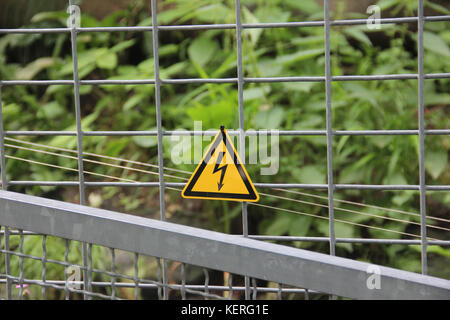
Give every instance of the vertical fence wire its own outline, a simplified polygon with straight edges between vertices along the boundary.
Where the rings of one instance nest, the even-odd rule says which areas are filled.
[[[236,22],[236,31],[237,65],[237,74],[239,117],[239,140],[241,159],[244,165],[246,161],[245,142],[245,132],[244,134],[245,126],[244,103],[243,91],[244,79],[243,75],[242,50],[242,32],[241,13],[240,0],[235,0]],[[243,201],[242,206],[242,220],[243,236],[248,238],[248,203]],[[245,287],[245,298],[246,300],[250,299],[250,278],[247,276],[244,277]]]
[[[282,300],[282,285],[283,284],[279,283],[278,284],[277,299],[280,300]]]
[[[88,246],[88,286],[86,290],[91,293],[92,291],[92,272],[93,274],[92,251],[93,247],[92,243],[89,243]],[[90,300],[93,298],[91,297],[93,296],[89,295],[88,298]]]
[[[0,164],[1,174],[2,190],[7,190],[6,164],[5,150],[4,145],[4,141],[5,133],[3,123],[3,116],[2,93],[2,86],[0,83]],[[7,277],[6,280],[6,296],[9,301],[12,297],[12,284],[11,280],[8,276],[10,275],[10,254],[7,252],[5,254],[5,272]],[[9,229],[6,225],[4,228],[5,229],[4,234],[5,250],[9,251]]]
[[[68,300],[70,299],[70,295],[69,288],[68,279],[69,275],[68,273],[70,269],[69,266],[69,260],[68,256],[69,252],[69,241],[68,239],[64,239],[65,243],[65,250],[64,257],[66,265],[64,266],[65,284],[64,290],[65,292],[65,299]]]
[[[418,50],[418,116],[419,138],[419,181],[420,203],[421,243],[421,260],[422,274],[426,275],[428,273],[427,262],[427,241],[426,237],[427,233],[426,226],[426,197],[425,174],[425,139],[424,106],[424,38],[423,0],[418,0],[418,32],[417,36]]]
[[[23,296],[24,290],[23,291],[24,283],[24,270],[23,261],[24,257],[23,256],[24,252],[23,247],[24,239],[23,234],[23,230],[19,229],[19,253],[21,254],[19,257],[19,300],[23,300]]]
[[[162,267],[160,259],[161,258],[155,257],[157,264],[157,271],[158,289],[157,287],[158,299],[160,300],[164,299],[164,297],[160,283],[161,285],[162,281]]]
[[[185,289],[186,283],[185,265],[185,263],[181,263],[181,267],[180,271],[181,275],[181,294],[182,300],[186,300],[186,287]]]
[[[0,250],[2,250],[2,237],[1,235],[2,227],[0,224]],[[2,300],[3,299],[1,293],[2,292],[0,288],[0,300]],[[0,262],[0,271],[1,269],[1,265],[2,265]],[[0,254],[0,259],[2,259],[2,258]]]
[[[5,262],[6,282],[6,292],[7,300],[11,300],[12,298],[12,282],[10,278],[8,277],[11,275],[10,264],[10,255],[8,251],[10,250],[10,244],[9,246],[10,240],[9,229],[10,228],[5,226],[4,240],[5,244],[5,251],[7,251],[5,254]]]
[[[5,135],[3,124],[3,115],[2,94],[2,86],[0,83],[0,164],[1,174],[2,190],[7,190],[6,168],[4,141]]]
[[[47,235],[43,235],[42,238],[42,266],[41,275],[42,281],[44,284],[41,288],[41,295],[43,300],[47,299],[46,298],[46,288],[45,284],[46,280],[46,275],[47,247],[46,243],[47,237]]]
[[[75,107],[76,129],[78,160],[79,193],[81,206],[86,204],[84,178],[83,155],[83,137],[81,117],[80,95],[79,90],[80,84],[78,72],[77,38],[76,20],[74,8],[73,9],[74,2],[73,0],[69,0],[70,9],[71,25],[70,35],[71,35],[72,58],[73,62],[74,95]],[[87,266],[87,244],[83,242],[82,245],[82,256],[84,269],[83,273],[84,285],[85,291],[88,286],[89,288],[89,283],[86,266]],[[88,299],[87,295],[85,294],[83,299]]]
[[[136,253],[134,255],[134,279],[135,285],[134,296],[135,300],[138,300],[139,288],[139,266],[138,268],[139,255],[140,254]]]
[[[253,290],[253,295],[252,299],[255,300],[257,300],[257,286],[256,279],[254,278],[252,278]]]
[[[204,290],[206,295],[204,297],[205,300],[208,300],[209,288],[208,289],[209,281],[209,274],[208,270],[204,268],[203,270],[205,278],[204,285]]]
[[[111,300],[114,300],[116,297],[116,286],[115,288],[116,277],[113,275],[111,275],[111,285],[110,283],[111,289]],[[110,248],[111,254],[111,270],[112,274],[115,274],[115,250],[114,248]]]
[[[156,114],[157,132],[158,168],[159,173],[160,217],[162,221],[166,221],[165,212],[165,187],[164,178],[163,155],[163,145],[162,140],[163,136],[162,127],[161,102],[160,91],[161,81],[159,73],[159,48],[158,33],[157,10],[157,0],[151,0],[152,31],[153,41],[154,70],[155,86],[155,98]],[[163,266],[163,283],[167,285],[167,263],[164,258],[162,262]],[[167,286],[163,286],[164,299],[168,299],[168,290]]]
[[[331,83],[332,79],[331,66],[330,30],[330,0],[324,0],[324,19],[325,53],[325,84],[326,106],[326,127],[327,149],[327,178],[329,217],[329,223],[330,255],[335,255],[336,239],[335,241],[334,212],[334,187],[333,164],[333,151],[332,144],[333,140],[332,121],[332,106]],[[332,299],[335,299],[335,296],[331,296]]]
[[[228,299],[231,300],[233,299],[233,275],[230,273],[228,273],[228,280],[229,294]]]
[[[325,34],[325,83],[326,105],[326,126],[327,148],[327,156],[328,196],[329,220],[330,255],[335,255],[335,243],[334,220],[334,197],[333,162],[333,156],[332,143],[333,139],[332,124],[332,109],[331,83],[332,79],[331,68],[331,59],[330,36],[330,4],[329,0],[325,0],[324,5],[324,10],[325,26],[324,30]]]

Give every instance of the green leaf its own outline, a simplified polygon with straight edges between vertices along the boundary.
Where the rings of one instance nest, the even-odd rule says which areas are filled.
[[[448,57],[450,57],[450,50],[448,46],[443,39],[439,36],[433,33],[426,31],[424,33],[424,47],[429,50],[435,53]]]
[[[159,56],[160,58],[171,54],[177,53],[179,49],[178,50],[179,46],[176,44],[172,44],[169,44],[159,47]]]
[[[357,27],[351,27],[344,29],[346,34],[357,40],[358,40],[363,43],[369,45],[367,46],[372,46],[372,44],[370,40],[365,33],[361,30],[359,26]]]
[[[387,176],[383,179],[383,184],[392,185],[405,185],[407,184],[407,180],[405,178],[401,173],[397,172],[396,171],[393,175]]]
[[[114,46],[110,49],[110,52],[117,53],[122,51],[134,45],[135,43],[135,39],[129,39],[131,40],[123,41]]]
[[[323,116],[315,114],[308,113],[301,117],[301,121],[299,122],[295,125],[295,129],[303,130],[314,129],[323,126],[324,122]]]
[[[407,191],[402,191],[401,193],[396,195],[392,198],[392,202],[398,206],[401,206],[408,201],[413,197],[415,192],[414,191],[406,190]]]
[[[392,7],[398,4],[399,2],[399,0],[381,0],[376,4],[381,8],[379,9],[384,10]]]
[[[342,170],[339,176],[339,183],[344,183],[342,184],[351,183],[355,183],[362,182],[363,179],[365,175],[364,169],[355,169],[353,165],[349,165]]]
[[[172,76],[182,72],[185,71],[189,63],[184,61],[182,62],[176,63],[166,68],[162,69],[161,69],[160,73],[162,78],[169,78]]]
[[[440,255],[445,257],[450,258],[450,250],[443,248],[439,246],[430,246],[427,248],[427,252],[430,253],[436,253]],[[417,245],[412,245],[411,248],[418,252],[421,252],[421,246]]]
[[[228,128],[232,123],[234,116],[237,111],[236,107],[232,107],[235,105],[235,101],[223,100],[217,103],[208,106],[200,105],[196,105],[195,107],[191,107],[187,108],[186,112],[191,119],[195,121],[199,120],[203,121],[203,128],[206,129],[219,128],[221,124]]]
[[[304,92],[308,93],[310,92],[312,87],[316,85],[318,83],[312,82],[283,82],[282,85],[288,90]]]
[[[393,138],[392,136],[372,136],[374,137],[370,137],[370,141],[374,144],[380,149],[384,149],[386,146],[392,142]]]
[[[274,108],[267,110],[263,110],[258,112],[253,119],[253,122],[257,128],[268,129],[279,129],[282,122],[283,122],[285,113],[283,109],[279,107],[274,107]]]
[[[425,1],[424,4],[425,6],[430,8],[438,12],[439,13],[446,15],[450,15],[450,10],[449,10],[443,6],[435,3],[433,3],[430,1]]]
[[[52,11],[50,12],[42,12],[38,13],[31,18],[31,22],[34,23],[38,23],[47,20],[56,20],[60,22],[61,24],[65,24],[66,20],[67,19],[69,15],[65,12],[59,11]]]
[[[35,60],[23,68],[19,69],[16,73],[16,78],[20,80],[30,80],[32,79],[41,71],[52,66],[53,66],[54,62],[53,58],[49,57],[44,57]]]
[[[343,238],[353,238],[355,230],[354,226],[346,223],[336,222],[334,228],[336,237]],[[346,249],[351,252],[353,251],[353,245],[350,243],[339,243],[338,245]]]
[[[97,58],[96,63],[98,67],[103,69],[107,69],[111,70],[116,68],[118,60],[116,53],[110,51],[106,53],[102,55],[101,55]]]
[[[268,235],[278,236],[286,234],[290,228],[291,224],[291,215],[287,213],[278,213],[278,214],[274,220],[274,222],[265,230],[265,234]]]
[[[188,54],[190,59],[194,62],[201,66],[206,65],[211,59],[218,48],[218,46],[216,42],[206,37],[197,37],[191,44],[188,49]]]
[[[255,99],[260,99],[264,98],[264,95],[269,93],[270,89],[270,87],[268,86],[265,86],[261,87],[256,87],[243,90],[244,100],[247,101]]]
[[[257,17],[259,21],[265,23],[269,23],[274,22],[272,23],[281,22],[286,22],[288,21],[291,14],[291,11],[285,11],[281,9],[281,8],[277,6],[267,5],[262,5],[264,6],[259,6],[254,12],[255,16]]]
[[[307,1],[301,0],[303,1],[295,0],[285,0],[286,4],[294,9],[295,9],[299,10],[308,14],[311,14],[316,13],[321,11],[321,6],[315,1]]]
[[[135,136],[131,139],[138,145],[145,148],[148,148],[156,146],[158,142],[157,139],[157,137],[149,136]]]
[[[192,9],[193,16],[194,16],[198,19],[203,22],[219,22],[224,21],[225,16],[226,17],[231,13],[230,8],[220,3],[215,3],[210,5],[209,5],[193,10]]]
[[[123,110],[126,111],[130,110],[131,109],[141,102],[144,97],[141,95],[134,95],[128,99],[123,106]]]
[[[14,103],[9,104],[5,105],[4,104],[2,111],[3,111],[3,115],[5,118],[5,120],[7,120],[11,117],[13,117],[20,114],[21,108],[18,104]]]
[[[437,179],[444,171],[448,161],[448,155],[446,151],[447,150],[440,150],[438,151],[427,151],[425,154],[426,159],[425,160],[425,168],[428,173],[434,178],[432,179]]]
[[[326,179],[325,174],[320,168],[319,166],[315,165],[307,165],[293,171],[293,173],[299,182],[301,183],[310,184],[308,183],[315,184],[322,184],[326,183]]]
[[[64,114],[65,113],[65,109],[61,106],[60,106],[58,102],[54,101],[52,101],[42,106],[37,115],[40,118],[50,119],[54,119]]]
[[[301,46],[310,45],[315,45],[319,44],[323,46],[324,42],[324,38],[321,34],[320,36],[304,36],[297,38],[292,38],[290,42],[297,45],[303,45]]]
[[[339,222],[335,224],[335,231],[336,237],[343,238],[352,238],[354,235],[354,228],[352,225],[345,223],[341,223]]]
[[[424,105],[427,106],[432,105],[432,106],[441,104],[442,105],[450,105],[450,94],[443,93],[439,93],[431,92],[428,95],[428,91],[426,91],[427,93],[424,97]]]
[[[252,44],[254,47],[257,43],[263,31],[263,29],[255,28],[251,28],[249,29],[245,29],[244,31],[244,35],[248,35],[250,38]],[[259,20],[251,13],[252,12],[245,7],[243,8],[243,12],[244,22],[247,23],[254,24],[259,23]]]
[[[57,136],[49,140],[48,145],[56,147],[71,149],[75,148],[77,144],[77,138],[74,136]],[[99,112],[97,111],[93,113],[86,116],[81,120],[82,130],[89,131],[92,123],[98,118]],[[76,131],[76,124],[73,124],[62,131]]]
[[[288,65],[312,58],[317,56],[323,54],[324,50],[325,49],[309,49],[311,50],[306,50],[295,52],[297,53],[283,55],[279,56],[275,59],[275,63],[278,64],[284,65]]]
[[[83,95],[91,93],[92,89],[92,85],[83,85],[82,87],[81,85],[79,91],[80,95]]]
[[[292,236],[305,236],[307,235],[312,222],[312,217],[306,216],[292,216],[290,225],[289,230],[289,235]]]

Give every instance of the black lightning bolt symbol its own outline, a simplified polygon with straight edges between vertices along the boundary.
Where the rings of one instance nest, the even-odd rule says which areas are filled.
[[[220,191],[224,184],[222,183],[224,178],[227,167],[227,164],[226,164],[221,167],[219,167],[221,163],[224,156],[225,152],[219,152],[216,162],[213,172],[213,174],[219,171],[223,171],[221,173],[220,181],[216,184],[218,184],[218,190]]]

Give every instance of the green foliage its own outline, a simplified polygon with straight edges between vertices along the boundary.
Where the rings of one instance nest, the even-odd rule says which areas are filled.
[[[417,80],[412,80],[332,82],[333,130],[417,129]],[[333,26],[331,36],[332,75],[367,75],[417,73],[416,30],[409,24],[385,25],[376,33],[363,26]],[[373,136],[361,137],[335,136],[333,142],[335,183],[386,184],[418,184],[418,136]],[[324,39],[322,27],[305,28],[247,29],[243,30],[243,64],[245,77],[324,76]],[[244,88],[244,115],[246,129],[325,130],[325,105],[324,84],[319,82],[292,82],[288,83],[245,83]],[[160,31],[160,76],[164,79],[191,78],[236,78],[235,30],[209,30],[205,31]],[[94,32],[78,34],[78,64],[80,80],[154,79],[151,33],[113,32]],[[156,130],[154,85],[120,85],[80,86],[83,130]],[[193,121],[203,120],[203,129],[212,129],[224,125],[228,128],[238,128],[238,91],[234,84],[182,84],[161,86],[163,126],[166,130],[193,129]],[[0,79],[73,79],[73,69],[69,38],[63,34],[11,34],[0,37]],[[46,87],[15,86],[2,88],[3,118],[6,130],[76,130],[72,86],[53,85]],[[284,137],[280,139],[280,170],[276,176],[259,176],[260,165],[247,165],[254,182],[326,183],[326,137]],[[235,23],[234,1],[201,0],[193,1],[172,0],[164,2],[158,15],[160,25]],[[243,23],[300,21],[322,19],[324,9],[313,0],[266,1],[246,0],[242,2]],[[258,214],[258,219],[252,220],[254,231],[269,235],[329,236],[328,220],[249,206],[250,216]],[[90,137],[83,140],[85,151],[157,164],[157,137],[132,137]],[[447,72],[450,68],[450,41],[449,22],[426,22],[424,37],[426,73]],[[427,129],[449,129],[450,79],[425,80],[425,121]],[[426,162],[427,184],[449,185],[448,140],[445,136],[426,136]],[[334,197],[417,212],[418,193],[410,190],[390,193],[343,191]],[[8,180],[76,180],[76,173],[8,159],[7,164]],[[202,205],[202,226],[232,232],[233,222],[239,220],[240,207],[216,202]],[[151,25],[151,19],[142,4],[133,10],[117,12],[100,21],[83,13],[81,20],[83,27],[104,26]],[[337,237],[401,237],[401,234],[336,222]],[[116,188],[111,188],[103,192],[104,199],[121,198],[115,205],[132,210],[150,206],[139,192],[130,194]],[[378,248],[385,264],[415,270],[418,259],[414,249],[405,249],[405,260],[397,259],[399,249]],[[405,232],[407,225],[363,215],[352,215],[336,212],[337,219]],[[327,208],[262,196],[263,204],[327,217]],[[76,160],[8,148],[6,154],[76,169]],[[395,16],[415,15],[418,1],[380,0],[377,4]],[[65,12],[44,12],[36,15],[27,27],[62,27],[67,17]],[[94,173],[153,182],[153,175],[134,173],[106,166],[86,165]],[[76,137],[58,136],[37,140],[51,146],[76,149]],[[341,255],[368,260],[369,251],[350,244],[338,246]],[[448,212],[450,203],[448,195],[432,196],[437,211]],[[65,198],[55,187],[25,187],[27,192],[38,194],[53,192],[54,197]],[[380,210],[357,208],[362,212],[388,217],[393,214]],[[426,6],[441,14],[449,14],[446,8],[426,1]],[[339,19],[350,13],[337,6],[332,19]],[[305,248],[327,250],[318,243],[296,244]],[[300,198],[327,206],[327,199]],[[164,161],[170,161],[170,151],[164,141]],[[17,54],[38,47],[38,54]],[[438,255],[449,256],[447,251],[433,249]],[[194,170],[192,165],[181,165],[179,169]],[[400,216],[410,221],[417,221],[414,217]],[[179,197],[171,196],[171,201],[179,201]],[[350,208],[337,202],[338,207]],[[296,195],[282,195],[297,199]]]

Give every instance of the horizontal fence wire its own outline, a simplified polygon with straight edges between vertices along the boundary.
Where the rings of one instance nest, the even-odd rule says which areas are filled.
[[[186,279],[187,264],[171,261],[171,270],[180,269],[180,283],[166,283],[162,282],[159,262],[160,258],[156,258],[158,262],[157,274],[152,275],[154,279],[139,277],[138,259],[146,259],[146,264],[150,261],[151,257],[100,246],[88,244],[89,259],[90,263],[87,267],[83,265],[81,257],[75,262],[68,257],[74,249],[82,247],[83,242],[74,247],[74,241],[53,236],[42,235],[42,256],[37,256],[26,251],[36,252],[32,250],[24,250],[24,237],[39,234],[21,230],[10,230],[8,236],[0,227],[0,235],[11,243],[11,248],[2,247],[3,241],[0,241],[0,253],[10,256],[12,266],[19,262],[19,273],[17,277],[14,272],[7,274],[0,267],[0,284],[11,283],[14,289],[10,298],[21,299],[33,297],[31,292],[40,291],[41,299],[54,298],[62,295],[67,299],[82,299],[84,295],[89,299],[106,299],[110,300],[137,299],[158,291],[157,298],[162,299],[163,297],[159,292],[162,288],[166,288],[171,299],[204,299],[225,300],[233,297],[232,292],[238,292],[237,298],[246,290],[242,285],[234,284],[232,275],[228,274],[224,285],[210,283],[209,274],[217,271],[204,269],[204,280],[202,284],[200,279],[194,280],[195,284]],[[270,294],[279,293],[299,298],[304,297],[306,290],[287,286],[281,289],[273,287],[257,287],[258,291],[263,294]],[[123,260],[124,255],[134,256],[134,275],[116,270],[116,251]],[[64,260],[55,259],[47,256],[46,244],[48,240],[64,243]],[[30,272],[23,267],[31,264],[29,260],[34,261],[41,264],[41,281],[28,276]],[[46,273],[51,272],[54,278],[56,265],[65,269],[58,274],[65,279],[49,279]],[[90,275],[89,288],[84,288],[85,282],[81,280],[81,271],[85,271]],[[100,259],[104,268],[93,267],[92,263]],[[78,269],[78,278],[71,277],[70,272]],[[313,290],[312,293],[322,296],[328,295]],[[134,289],[134,294],[127,292],[120,289]],[[108,271],[105,260],[109,260],[111,264]],[[97,257],[92,256],[93,249],[102,249],[95,250]],[[109,277],[111,281],[103,281]],[[95,273],[95,280],[91,277]],[[19,243],[17,247],[17,237]],[[189,265],[190,269],[194,267]]]
[[[255,23],[251,24],[245,23],[240,24],[243,29],[266,28],[278,28],[301,27],[322,27],[325,25],[325,21],[304,21],[301,22],[267,23]],[[157,30],[162,31],[203,30],[232,29],[237,29],[237,24],[206,24],[202,25],[174,25],[172,26],[158,25]],[[77,28],[77,33],[90,32],[114,32],[133,31],[140,32],[153,31],[153,26],[131,26],[127,27],[81,27]],[[47,33],[71,33],[71,28],[36,28],[22,29],[18,29],[0,29],[0,33],[9,34],[16,33],[20,34],[25,33],[36,33],[40,34]],[[411,17],[387,18],[380,18],[379,21],[382,24],[413,23],[419,21],[418,17],[413,16]],[[362,25],[367,24],[367,19],[353,19],[349,20],[330,20],[329,22],[331,26],[351,25]],[[444,16],[428,16],[423,18],[423,20],[429,22],[446,21],[450,21],[450,16]]]
[[[244,275],[250,276],[250,298],[270,298],[271,289],[258,290],[261,288],[276,288],[279,295],[286,287],[297,291],[285,292],[289,298],[306,298],[307,291],[322,291],[317,298],[323,298],[332,293],[352,298],[383,297],[398,297],[399,291],[403,297],[444,297],[450,295],[450,281],[385,267],[378,266],[384,279],[382,291],[372,291],[366,285],[367,269],[370,264],[289,247],[252,240],[241,236],[229,235],[191,227],[58,201],[4,191],[0,191],[0,203],[3,213],[0,217],[0,223],[15,234],[3,233],[4,245],[0,246],[0,253],[10,258],[10,272],[5,273],[0,269],[0,276],[8,283],[15,284],[20,294],[13,290],[9,292],[9,297],[19,298],[39,288],[24,285],[28,283],[58,289],[69,298],[117,298],[134,299],[136,295],[136,284],[153,284],[155,289],[161,287],[167,294],[159,294],[158,290],[146,291],[141,288],[138,297],[145,298],[152,294],[161,298],[190,299],[194,295],[216,299],[240,299],[246,291],[233,290],[237,287],[247,288]],[[42,231],[48,250],[39,250],[41,243],[39,238],[30,236],[23,230]],[[88,263],[85,267],[81,253],[84,243],[88,249]],[[167,282],[162,279],[162,259],[167,262]],[[46,269],[45,279],[37,281],[38,268]],[[124,281],[135,290],[123,291],[121,285]],[[87,287],[81,275],[87,273],[89,278]],[[55,292],[48,289],[45,295],[54,296]],[[63,281],[65,286],[59,286],[52,281]],[[79,287],[72,288],[74,279]],[[93,286],[94,281],[103,285]],[[303,288],[291,288],[296,284]],[[241,262],[236,264],[233,257]],[[81,295],[74,297],[73,292]],[[203,288],[200,292],[194,288]],[[33,261],[37,268],[32,268]]]
[[[18,292],[17,298],[22,299],[24,295],[24,285],[38,285],[47,290],[49,288],[57,289],[65,292],[67,299],[71,293],[77,293],[103,299],[110,299],[114,300],[122,298],[115,296],[115,288],[146,288],[155,289],[163,287],[180,292],[182,290],[190,294],[194,294],[200,297],[205,297],[217,299],[224,299],[224,297],[214,294],[207,294],[197,289],[203,289],[203,285],[185,285],[184,289],[182,285],[176,284],[166,284],[158,281],[136,277],[117,272],[113,266],[110,271],[94,268],[90,265],[86,268],[82,263],[77,264],[68,261],[69,248],[67,239],[58,239],[66,242],[65,261],[47,258],[43,255],[42,257],[24,253],[23,247],[24,239],[22,230],[18,230],[16,234],[20,236],[20,243],[18,251],[2,249],[0,251],[3,254],[9,254],[12,261],[16,256],[19,260],[19,277],[5,274],[0,274],[1,279],[0,283],[6,283],[9,279],[13,284],[17,284]],[[75,286],[84,287],[84,282],[79,280],[77,281],[72,280],[68,281],[66,275],[64,280],[52,279],[54,280],[45,279],[45,270],[48,270],[50,264],[55,264],[64,267],[64,274],[66,274],[68,268],[77,268],[81,270],[103,275],[111,278],[110,282],[98,282],[89,281],[90,287],[82,290],[73,288]],[[24,275],[26,272],[23,267],[24,259],[31,259],[47,265],[43,272],[43,280],[27,279]],[[92,291],[94,287],[109,287],[111,290],[111,296]],[[226,291],[230,288],[223,286],[210,286],[210,289],[216,291]],[[304,291],[297,289],[292,289],[285,292],[301,293]],[[115,282],[116,277],[122,279],[122,282]],[[133,281],[136,283],[128,282],[123,282],[123,280]],[[11,234],[10,241],[15,239]],[[115,261],[112,255],[111,264]],[[107,248],[103,247],[104,251],[105,254]],[[93,247],[90,243],[89,248]],[[105,259],[104,255],[101,259]]]
[[[269,241],[296,241],[329,242],[331,255],[337,243],[347,243],[366,244],[371,243],[421,245],[422,273],[427,274],[427,246],[433,245],[448,246],[450,241],[438,240],[427,237],[427,229],[436,226],[426,224],[426,191],[450,191],[450,185],[427,185],[425,179],[424,156],[424,137],[430,135],[450,135],[450,129],[427,129],[424,125],[423,98],[424,94],[423,81],[429,79],[450,79],[450,73],[423,73],[423,25],[427,22],[450,21],[450,16],[423,16],[423,0],[418,0],[418,16],[379,19],[380,24],[416,23],[418,27],[418,72],[405,74],[359,75],[348,75],[332,76],[331,71],[329,40],[329,29],[334,26],[363,25],[367,23],[367,19],[333,20],[329,18],[329,0],[325,0],[324,21],[302,21],[278,23],[241,23],[240,1],[236,0],[236,23],[229,24],[181,25],[157,25],[156,1],[151,1],[153,26],[94,27],[7,29],[0,29],[0,34],[44,34],[65,33],[71,36],[73,64],[73,80],[0,80],[0,129],[1,179],[2,191],[11,186],[70,186],[79,188],[80,203],[85,204],[86,187],[157,187],[160,191],[160,218],[165,221],[165,210],[164,195],[165,189],[184,187],[185,183],[165,181],[165,178],[179,178],[165,174],[162,155],[162,136],[214,136],[216,131],[179,131],[162,129],[160,86],[164,85],[222,83],[237,84],[240,89],[239,105],[241,113],[245,105],[241,96],[243,83],[320,82],[325,83],[327,100],[327,130],[280,130],[275,133],[281,136],[327,136],[328,180],[326,184],[276,183],[254,183],[257,188],[275,188],[285,191],[294,191],[289,189],[327,190],[328,216],[330,227],[330,237],[308,237],[249,235],[244,231],[243,237]],[[69,262],[70,248],[66,239],[65,244],[64,262],[49,258],[48,236],[22,230],[12,230],[6,227],[0,233],[4,240],[0,246],[5,262],[0,281],[5,284],[5,298],[11,298],[16,284],[18,291],[17,298],[22,299],[26,290],[25,285],[40,286],[42,298],[47,298],[51,289],[62,291],[66,298],[76,295],[83,298],[120,299],[120,288],[131,288],[135,290],[132,296],[138,298],[140,289],[157,289],[157,298],[169,299],[169,291],[176,291],[179,298],[188,298],[189,293],[205,299],[232,299],[235,292],[244,292],[246,299],[257,298],[264,293],[272,293],[279,298],[292,294],[300,294],[305,299],[316,291],[280,286],[272,288],[258,286],[256,279],[247,279],[240,285],[233,285],[233,275],[227,275],[228,283],[212,284],[208,271],[204,269],[204,284],[190,284],[186,282],[187,265],[182,264],[178,266],[181,278],[178,284],[169,283],[169,272],[166,260],[156,257],[157,265],[156,280],[150,280],[140,277],[139,259],[144,257],[133,252],[134,260],[134,274],[130,276],[116,272],[116,249],[110,247],[111,261],[109,272],[93,267],[92,244],[80,243],[81,260],[74,265]],[[238,48],[242,45],[241,32],[248,29],[295,28],[301,27],[324,27],[325,49],[325,76],[245,77],[242,71],[242,61],[237,63],[238,73],[236,78],[182,79],[163,79],[159,78],[158,32],[198,30],[236,30],[236,43]],[[418,130],[333,130],[331,123],[332,102],[330,82],[349,81],[382,81],[387,80],[418,80]],[[408,185],[337,184],[333,182],[332,136],[375,136],[395,135],[418,136],[420,142],[419,185]],[[420,192],[420,222],[414,222],[421,227],[420,239],[374,239],[340,238],[334,236],[335,211],[340,209],[335,204],[334,194],[335,190],[378,190],[382,191],[413,190]],[[76,35],[89,32],[152,32],[153,39],[155,79],[97,80],[80,80],[78,75]],[[139,131],[86,131],[81,128],[80,96],[79,87],[87,85],[155,85],[157,130]],[[82,140],[83,136],[158,136],[158,162],[155,166],[158,170],[159,180],[154,182],[116,181],[99,182],[85,181],[85,175],[92,173],[82,168],[88,154],[83,151]],[[2,119],[1,102],[2,87],[21,85],[65,85],[74,87],[74,106],[76,113],[76,131],[17,131],[5,130]],[[78,175],[78,181],[28,181],[6,180],[5,159],[14,157],[5,155],[5,140],[12,136],[77,136],[77,153],[72,159],[78,160],[78,169],[73,169]],[[24,253],[24,242],[29,236],[42,236],[42,257]],[[41,280],[27,278],[24,262],[30,259],[42,264]],[[72,283],[83,289],[75,289],[67,284],[69,276],[66,269],[73,265],[81,270],[83,281]],[[226,131],[232,136],[238,136],[245,144],[245,137],[259,135],[254,131],[245,131],[245,125],[240,114],[240,129]],[[48,279],[47,273],[50,263],[64,267],[63,279]],[[19,275],[12,276],[11,261],[18,261]],[[110,277],[110,282],[95,280],[93,272]],[[242,208],[244,230],[247,226],[247,203]],[[10,242],[19,236],[19,245],[12,249]],[[106,287],[110,289],[107,294],[92,291]],[[237,60],[243,59],[238,51]],[[241,151],[245,157],[245,146]]]
[[[364,204],[356,202],[336,199],[337,202],[363,207],[376,209],[380,209],[387,212],[394,212],[409,216],[419,218],[420,214],[411,212]],[[384,219],[414,225],[421,225],[417,222],[389,217],[371,213],[364,212],[338,207],[334,208],[339,211]],[[157,175],[156,172],[134,168],[129,166],[123,166],[100,161],[96,161],[84,158],[83,161],[127,170]],[[300,203],[322,208],[328,208],[328,206],[318,203],[270,194],[260,193],[263,197],[270,197],[290,201],[296,203]],[[6,140],[18,143],[60,151],[76,153],[74,150],[48,146],[16,139],[6,138]],[[134,161],[130,161],[125,159],[100,155],[91,153],[83,153],[86,155],[114,160],[131,164],[135,164],[147,167],[158,167],[155,165]],[[18,145],[5,144],[5,146],[46,154],[74,159],[78,159],[75,157],[61,154],[32,148],[18,146]],[[416,235],[407,233],[355,223],[343,220],[336,220],[336,221],[364,227],[382,230],[414,237]],[[294,191],[272,188],[274,190],[282,191],[288,193],[311,197],[315,199],[327,199],[325,197],[303,192]],[[271,208],[275,210],[285,211],[323,219],[327,218],[306,213],[276,207],[259,205],[266,208]],[[128,179],[104,175],[86,171],[84,173],[125,181],[134,181]],[[442,222],[450,222],[450,220],[432,216],[427,216],[427,219]],[[427,224],[426,226],[429,228],[449,231],[450,229],[444,227]],[[164,167],[164,170],[168,170],[191,175],[191,172],[170,168]],[[188,178],[165,174],[166,177],[171,177],[186,180]],[[437,240],[432,238],[427,239],[431,241],[441,241],[437,243],[447,243],[444,241]],[[35,162],[31,162],[43,165],[54,166],[47,163]],[[67,170],[76,171],[76,169],[66,168]],[[287,239],[296,239],[296,237],[287,237]],[[19,159],[26,162],[30,161],[26,159]],[[168,187],[170,189],[181,191],[175,188]],[[271,240],[270,236],[265,240]],[[63,167],[58,166],[56,167],[64,169]]]

